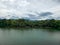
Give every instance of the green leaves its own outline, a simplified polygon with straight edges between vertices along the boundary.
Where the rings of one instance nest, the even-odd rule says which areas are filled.
[[[60,20],[53,20],[55,19],[47,20],[42,20],[36,21],[38,20],[33,21],[24,19],[8,19],[10,20],[4,19],[0,19],[0,27],[18,27],[22,28],[21,27],[26,28],[30,27],[28,28],[42,28],[40,27],[45,28],[60,28]]]

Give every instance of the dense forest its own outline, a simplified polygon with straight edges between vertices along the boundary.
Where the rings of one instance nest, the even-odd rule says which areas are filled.
[[[21,28],[54,28],[59,29],[60,27],[60,20],[56,20],[52,19],[48,20],[32,20],[20,19],[0,19],[0,28],[3,28],[8,27],[6,28],[10,27]]]

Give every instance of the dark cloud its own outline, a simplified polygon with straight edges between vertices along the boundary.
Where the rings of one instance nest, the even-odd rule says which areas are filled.
[[[60,0],[52,0],[55,2],[60,3]]]
[[[43,12],[41,13],[36,13],[40,16],[48,16],[54,14],[50,12]]]
[[[38,13],[35,12],[35,16],[34,14],[26,14],[30,17],[25,17],[27,18],[35,20],[36,19],[47,18],[51,19],[50,18],[52,17],[50,16],[54,14],[50,12],[46,12]],[[37,15],[39,16],[36,16]]]
[[[32,14],[28,14],[29,18],[34,20],[37,19],[39,18],[37,16]]]

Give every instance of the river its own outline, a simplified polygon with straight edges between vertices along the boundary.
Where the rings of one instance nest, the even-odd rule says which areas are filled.
[[[0,27],[0,45],[59,45],[60,43],[60,32],[58,31],[53,31],[55,32],[46,31],[49,29],[1,29]]]

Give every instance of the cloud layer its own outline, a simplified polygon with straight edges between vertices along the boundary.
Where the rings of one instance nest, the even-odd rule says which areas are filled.
[[[0,17],[4,17],[8,19],[14,16],[17,17],[21,18],[34,19],[40,19],[38,20],[44,19],[42,20],[47,19],[51,19],[52,18],[56,19],[60,19],[59,16],[60,18],[60,0],[0,0]],[[8,17],[8,15],[9,15],[9,16]]]

